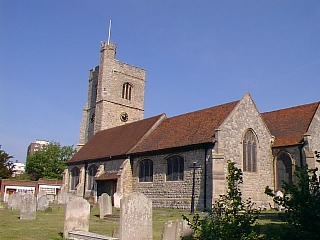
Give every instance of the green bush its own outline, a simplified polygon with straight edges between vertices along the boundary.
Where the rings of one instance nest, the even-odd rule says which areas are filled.
[[[210,240],[233,240],[231,239],[244,240],[259,239],[259,236],[256,221],[260,210],[254,209],[254,205],[250,199],[243,201],[241,191],[239,187],[243,182],[242,171],[235,166],[235,163],[228,161],[228,174],[227,179],[228,187],[226,195],[221,195],[219,199],[213,204],[212,209],[208,212],[206,216],[202,217],[198,214],[193,216],[192,220],[189,220],[186,216],[182,216],[188,223],[193,231],[193,239]]]
[[[284,188],[283,196],[276,196],[268,186],[265,192],[268,195],[273,197],[273,201],[278,205],[284,208],[284,219],[288,224],[286,235],[286,239],[320,239],[320,190],[318,177],[316,173],[318,169],[309,169],[305,166],[295,172],[296,179],[295,183],[291,184],[283,182],[283,190]]]

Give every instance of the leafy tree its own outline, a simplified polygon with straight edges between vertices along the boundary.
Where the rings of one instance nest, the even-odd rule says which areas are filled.
[[[14,157],[10,155],[3,150],[0,150],[0,179],[4,179],[12,177],[11,176],[14,172],[13,168],[14,168],[13,162],[10,161],[11,157],[12,158]]]
[[[286,229],[284,239],[320,239],[320,190],[319,179],[316,173],[319,169],[309,169],[305,166],[295,172],[296,179],[296,183],[291,184],[284,182],[283,187],[284,191],[283,196],[276,196],[270,188],[266,187],[266,194],[273,197],[274,202],[285,209],[284,219],[289,225]]]
[[[62,179],[62,174],[65,168],[66,161],[71,158],[75,151],[73,146],[61,146],[60,143],[51,142],[41,150],[34,153],[27,157],[26,166],[26,171],[30,176],[32,180],[37,180],[41,178],[54,179]]]
[[[242,194],[239,186],[243,183],[242,171],[235,166],[235,163],[228,161],[228,174],[227,179],[228,187],[226,195],[221,195],[219,199],[213,204],[212,210],[208,212],[207,216],[202,218],[198,214],[194,215],[192,220],[190,220],[185,216],[182,217],[189,222],[188,223],[193,231],[193,239],[210,240],[217,239],[222,240],[243,239],[258,239],[257,226],[256,220],[258,219],[259,210],[253,208],[254,206],[250,199],[243,201],[242,198]]]
[[[19,180],[31,180],[30,175],[25,172],[24,173],[18,174],[17,174],[13,177],[10,179]]]

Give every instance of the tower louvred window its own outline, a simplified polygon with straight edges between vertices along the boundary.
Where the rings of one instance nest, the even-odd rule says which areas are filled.
[[[133,88],[131,84],[127,82],[128,83],[124,83],[122,89],[122,98],[129,100],[131,100],[132,96],[132,94]]]

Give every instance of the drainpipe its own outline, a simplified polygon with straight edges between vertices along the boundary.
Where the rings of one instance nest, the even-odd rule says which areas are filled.
[[[86,181],[87,173],[87,169],[88,165],[86,160],[85,162],[84,174],[84,178],[83,193],[83,198],[85,198],[86,188]]]
[[[209,149],[205,148],[204,166],[204,210],[206,210],[207,206],[207,154],[208,150]]]

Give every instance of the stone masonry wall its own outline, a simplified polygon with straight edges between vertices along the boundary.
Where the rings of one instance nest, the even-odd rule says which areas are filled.
[[[184,177],[183,181],[166,181],[166,158],[172,155],[167,154],[162,154],[150,156],[146,156],[142,158],[137,158],[133,160],[133,165],[132,169],[133,173],[133,191],[141,192],[153,200],[153,206],[158,207],[186,208],[190,208],[191,203],[193,170],[191,167],[195,161],[196,165],[202,167],[196,170],[195,179],[195,209],[203,209],[204,205],[204,171],[205,153],[204,149],[199,149],[197,150],[175,153],[184,158]],[[138,165],[139,161],[144,159],[149,159],[153,161],[153,182],[139,182],[139,172]],[[210,195],[210,188],[206,194]]]
[[[252,129],[256,135],[258,143],[257,150],[257,172],[243,172],[243,183],[241,187],[244,199],[250,198],[260,206],[262,205],[268,207],[272,202],[272,200],[264,194],[265,187],[269,185],[272,189],[274,185],[273,180],[273,160],[271,148],[271,135],[255,106],[249,94],[247,94],[240,102],[237,108],[220,128],[216,152],[216,154],[219,154],[223,157],[225,166],[225,175],[227,174],[226,163],[228,159],[235,162],[237,166],[243,169],[243,149],[242,142],[244,134],[248,129]],[[217,199],[219,193],[215,192],[214,199]]]
[[[92,164],[96,165],[99,169],[100,165],[103,165],[104,172],[114,173],[118,173],[119,170],[125,159],[117,159],[115,160],[102,161],[91,163],[89,163],[87,167],[89,168]],[[82,173],[84,174],[80,174],[79,179],[79,185],[76,191],[83,194],[83,190],[84,184],[87,184],[86,185],[86,190],[87,190],[87,186],[88,176],[85,178],[87,179],[86,183],[83,182],[85,181],[84,172]],[[67,167],[68,171],[67,171],[70,176],[72,168],[76,166],[83,171],[84,167],[84,164],[79,164],[70,166]],[[71,180],[71,176],[68,177],[68,182],[72,181]],[[91,191],[85,191],[89,193],[87,194],[91,193]]]
[[[89,74],[89,78],[88,91],[87,101],[84,107],[82,116],[82,120],[81,124],[79,137],[78,150],[84,145],[93,134],[94,132],[94,123],[91,119],[94,114],[95,116],[95,106],[97,94],[96,89],[98,81],[99,68],[98,66],[90,70]]]
[[[111,57],[115,57],[110,53],[115,51],[115,47],[111,46],[103,45],[101,49],[100,68],[98,82],[98,92],[96,106],[96,115],[94,132],[124,124],[130,122],[143,119],[144,111],[145,78],[146,74],[145,70],[121,62]],[[131,100],[123,99],[122,96],[122,85],[128,81],[133,87]],[[121,122],[120,117],[119,118],[121,112],[126,112],[129,117],[127,122]]]
[[[78,148],[79,149],[98,131],[118,126],[127,123],[143,119],[144,115],[144,104],[145,86],[146,72],[145,70],[119,61],[115,59],[116,49],[116,45],[112,43],[108,44],[102,42],[99,65],[93,69],[90,70],[89,78],[88,95],[87,101],[83,111]],[[133,86],[131,100],[125,99],[122,98],[122,88],[123,84],[128,82]],[[122,122],[120,119],[120,114],[125,111],[129,116],[127,122]]]
[[[309,138],[308,145],[309,143],[310,160],[308,164],[313,168],[317,168],[320,169],[320,163],[316,161],[314,153],[314,151],[320,152],[320,138],[319,134],[320,130],[320,107],[318,107],[318,108],[312,122],[311,123],[308,132],[309,135],[308,140]],[[318,170],[318,175],[320,175],[319,171]],[[312,161],[313,164],[309,163]]]

